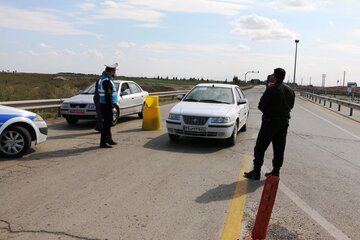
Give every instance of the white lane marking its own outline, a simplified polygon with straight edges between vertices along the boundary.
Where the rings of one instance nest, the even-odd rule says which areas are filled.
[[[310,111],[305,108],[298,105],[298,107],[299,107],[313,115],[322,120],[339,129],[350,135],[358,140],[360,140],[360,137],[343,128],[332,122],[314,113]]]
[[[341,230],[337,229],[334,225],[329,222],[316,211],[311,207],[292,191],[284,184],[280,181],[280,185],[279,186],[282,192],[290,199],[301,209],[306,213],[315,221],[322,227],[332,236],[337,240],[351,240],[349,237],[344,234]],[[269,169],[265,166],[263,166],[263,169],[267,172],[269,172]]]

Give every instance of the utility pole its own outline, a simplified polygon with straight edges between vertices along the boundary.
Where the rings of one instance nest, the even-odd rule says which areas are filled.
[[[343,86],[345,86],[345,76],[346,72],[344,70],[343,77]]]
[[[297,56],[297,46],[299,42],[299,40],[295,40],[296,47],[295,50],[295,56],[294,69],[294,73],[293,82],[295,85],[296,74],[296,70]]]

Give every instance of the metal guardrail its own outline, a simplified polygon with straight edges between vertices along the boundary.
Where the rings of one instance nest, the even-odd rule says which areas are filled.
[[[68,99],[69,98],[61,98],[59,99],[50,99],[36,100],[14,101],[10,101],[0,102],[0,105],[2,105],[14,107],[27,110],[35,110],[44,109],[59,108],[63,102],[64,101]],[[178,90],[176,91],[152,92],[148,92],[150,96],[159,96],[161,100],[161,98],[172,97],[173,100],[177,95],[187,94],[186,93],[190,90]],[[244,90],[251,88],[253,86],[248,86],[250,87],[242,87],[243,91]]]
[[[64,101],[69,98],[62,98],[58,99],[50,99],[36,100],[14,101],[10,101],[0,102],[0,105],[2,105],[14,107],[27,110],[42,109],[44,109],[59,108],[63,102]],[[152,96],[167,97],[171,96],[175,96],[183,94],[185,94],[190,90],[179,90],[177,91],[155,92],[150,92],[149,95]]]
[[[326,97],[311,93],[307,92],[300,92],[300,95],[306,97],[311,100],[315,102],[319,102],[321,105],[323,100],[323,105],[326,106],[326,103],[329,102],[329,107],[332,108],[332,104],[334,103],[338,105],[338,111],[342,110],[341,109],[341,106],[345,106],[349,108],[350,110],[349,116],[352,116],[353,114],[353,109],[360,110],[360,104],[358,104],[346,101],[328,97]]]

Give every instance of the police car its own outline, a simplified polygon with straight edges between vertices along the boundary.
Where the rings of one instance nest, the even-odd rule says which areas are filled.
[[[48,130],[47,125],[43,119],[38,115],[34,113],[28,111],[10,107],[0,105],[0,156],[8,157],[11,158],[20,157],[27,153],[31,146],[32,141],[35,141],[35,145],[44,142],[46,139]]]

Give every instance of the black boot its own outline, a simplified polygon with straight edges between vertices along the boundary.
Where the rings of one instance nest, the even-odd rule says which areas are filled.
[[[260,180],[260,171],[257,171],[253,170],[249,172],[244,172],[244,177],[249,179],[256,180]]]
[[[265,173],[266,178],[268,176],[279,176],[279,170],[277,170],[273,169],[271,172]]]

